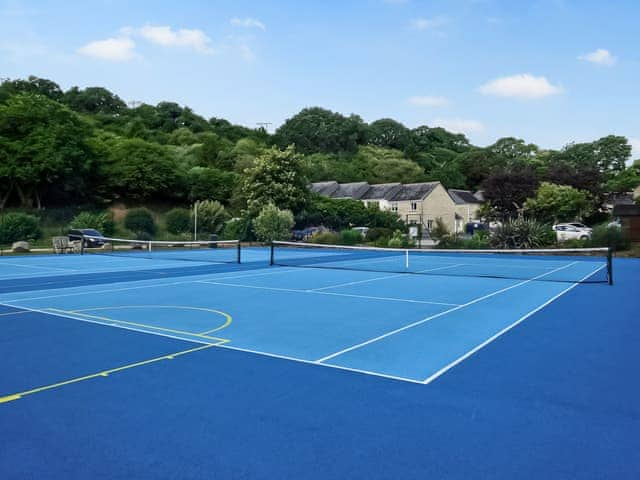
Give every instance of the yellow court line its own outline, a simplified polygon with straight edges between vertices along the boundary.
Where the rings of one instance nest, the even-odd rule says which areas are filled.
[[[61,313],[68,316],[71,315],[75,315],[79,317],[84,317],[99,320],[103,322],[108,322],[129,325],[177,334],[207,339],[208,340],[214,340],[218,341],[229,342],[229,339],[220,338],[218,337],[208,336],[204,334],[168,328],[133,322],[114,319],[106,317],[88,314],[78,311],[70,311],[54,308],[48,308],[47,310],[54,312]]]
[[[18,393],[0,397],[0,404],[20,399],[25,396],[45,391],[80,382],[100,377],[105,377],[111,374],[138,367],[165,360],[171,360],[177,357],[198,351],[218,346],[225,342],[221,342],[214,344],[209,344],[161,356],[138,362],[125,365],[111,369],[80,377],[78,377],[52,384],[39,387]]]
[[[172,305],[122,305],[118,306],[114,306],[78,309],[71,311],[72,313],[92,311],[124,309],[161,309],[194,310],[218,314],[225,318],[225,323],[219,327],[199,333],[199,335],[205,335],[227,328],[232,322],[232,317],[228,313],[218,310],[209,308],[188,306]]]

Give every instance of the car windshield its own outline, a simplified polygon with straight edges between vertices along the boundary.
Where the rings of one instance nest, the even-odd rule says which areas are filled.
[[[89,236],[98,237],[102,237],[102,234],[96,230],[90,229],[85,229],[84,231],[83,229],[83,234]]]

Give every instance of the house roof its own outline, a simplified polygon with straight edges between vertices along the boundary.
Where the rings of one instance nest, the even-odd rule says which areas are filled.
[[[325,196],[330,196],[339,189],[339,184],[335,181],[327,181],[323,182],[315,182],[310,185],[310,190],[315,193]]]
[[[403,184],[401,188],[388,200],[395,201],[420,200],[423,199],[433,191],[440,182],[425,182],[423,183]]]
[[[332,198],[342,198],[361,199],[364,194],[369,190],[370,186],[367,182],[355,182],[349,183],[339,184],[339,188],[333,193],[331,195]]]
[[[640,205],[632,204],[631,205],[627,204],[618,204],[614,206],[613,213],[614,216],[640,216]]]
[[[389,200],[402,188],[402,184],[398,183],[389,183],[385,184],[380,184],[370,185],[370,187],[360,199],[367,200],[378,200],[380,199]]]
[[[482,203],[471,191],[454,189],[449,189],[448,192],[451,197],[455,203],[459,205],[462,204],[477,204]]]

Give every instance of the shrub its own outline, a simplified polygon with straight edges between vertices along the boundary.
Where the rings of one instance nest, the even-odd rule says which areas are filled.
[[[360,232],[356,230],[345,229],[340,232],[340,243],[344,245],[356,245],[362,241],[362,236]]]
[[[450,234],[449,230],[442,218],[438,217],[435,221],[435,225],[432,229],[430,233],[431,237],[436,240],[441,240],[444,238],[449,236]]]
[[[197,202],[197,225],[198,231],[214,234],[219,233],[222,228],[227,217],[225,209],[218,201],[208,200]]]
[[[189,210],[182,208],[175,208],[166,213],[166,227],[168,232],[174,234],[180,234],[189,232],[191,229],[191,214]]]
[[[115,223],[111,214],[107,212],[100,212],[102,213],[84,211],[75,216],[71,221],[68,228],[74,228],[78,229],[87,228],[91,228],[99,231],[104,235],[109,236],[113,235],[115,228]]]
[[[8,244],[22,240],[34,240],[40,238],[42,234],[39,225],[39,221],[37,217],[23,213],[17,212],[6,214],[0,218],[0,244]]]
[[[125,217],[124,224],[127,229],[133,232],[138,239],[147,240],[151,238],[156,233],[156,225],[151,211],[145,208],[135,208],[128,211]]]
[[[225,240],[231,240],[250,241],[255,239],[253,228],[253,220],[249,217],[245,217],[241,218],[233,218],[226,222],[221,233],[221,238]]]
[[[385,245],[389,238],[392,236],[393,232],[391,229],[380,227],[373,227],[368,230],[366,236],[366,240],[372,242],[376,242],[381,239],[385,240]]]
[[[490,247],[490,242],[489,233],[486,231],[476,231],[471,238],[447,236],[441,239],[435,248],[448,249],[453,249],[457,248],[462,249],[485,249]]]
[[[501,225],[495,230],[491,239],[492,245],[498,248],[538,248],[550,245],[554,243],[554,233],[549,226],[532,219],[518,218],[506,222]]]
[[[388,241],[387,246],[393,248],[405,248],[413,246],[413,242],[408,239],[407,235],[400,230],[396,230]]]
[[[628,249],[630,245],[630,241],[626,232],[619,227],[615,226],[610,227],[606,224],[601,224],[594,227],[591,239],[586,242],[589,245],[595,247],[608,247],[617,250],[623,250]]]
[[[316,234],[312,236],[310,240],[312,243],[325,244],[339,244],[339,237],[336,233],[325,231]]]
[[[291,231],[294,225],[293,213],[289,210],[280,210],[273,204],[269,204],[262,208],[262,209],[257,217],[253,221],[253,226],[258,240],[270,242],[276,240],[288,240],[291,236]]]

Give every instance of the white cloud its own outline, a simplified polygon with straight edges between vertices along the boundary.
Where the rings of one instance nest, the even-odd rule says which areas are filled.
[[[257,28],[262,30],[266,30],[266,27],[264,23],[257,19],[248,17],[246,18],[234,18],[230,20],[231,25],[244,28]]]
[[[587,61],[595,64],[607,66],[611,66],[615,64],[617,59],[606,49],[599,48],[592,52],[582,55],[577,58],[580,60]]]
[[[468,135],[475,133],[479,133],[485,131],[485,126],[480,122],[475,120],[461,119],[435,119],[432,123],[436,126],[438,126],[455,133],[462,133]]]
[[[103,40],[92,41],[79,48],[78,52],[87,56],[104,60],[113,61],[127,61],[135,58],[135,42],[129,38],[125,37],[120,37],[116,38],[110,38]]]
[[[448,105],[450,103],[448,99],[444,97],[440,96],[413,96],[408,99],[409,103],[416,106],[435,107],[440,107]]]
[[[482,94],[527,99],[541,98],[562,93],[562,87],[551,84],[544,76],[536,77],[530,74],[520,74],[511,76],[497,78],[477,88]]]
[[[182,29],[174,30],[169,26],[152,26],[148,25],[141,28],[139,32],[142,37],[153,43],[164,46],[190,48],[200,53],[206,54],[210,54],[215,51],[211,46],[211,39],[202,31],[198,29]]]
[[[446,19],[443,17],[434,17],[432,18],[416,18],[410,21],[412,27],[419,30],[433,30],[437,29],[442,26],[446,23]]]

